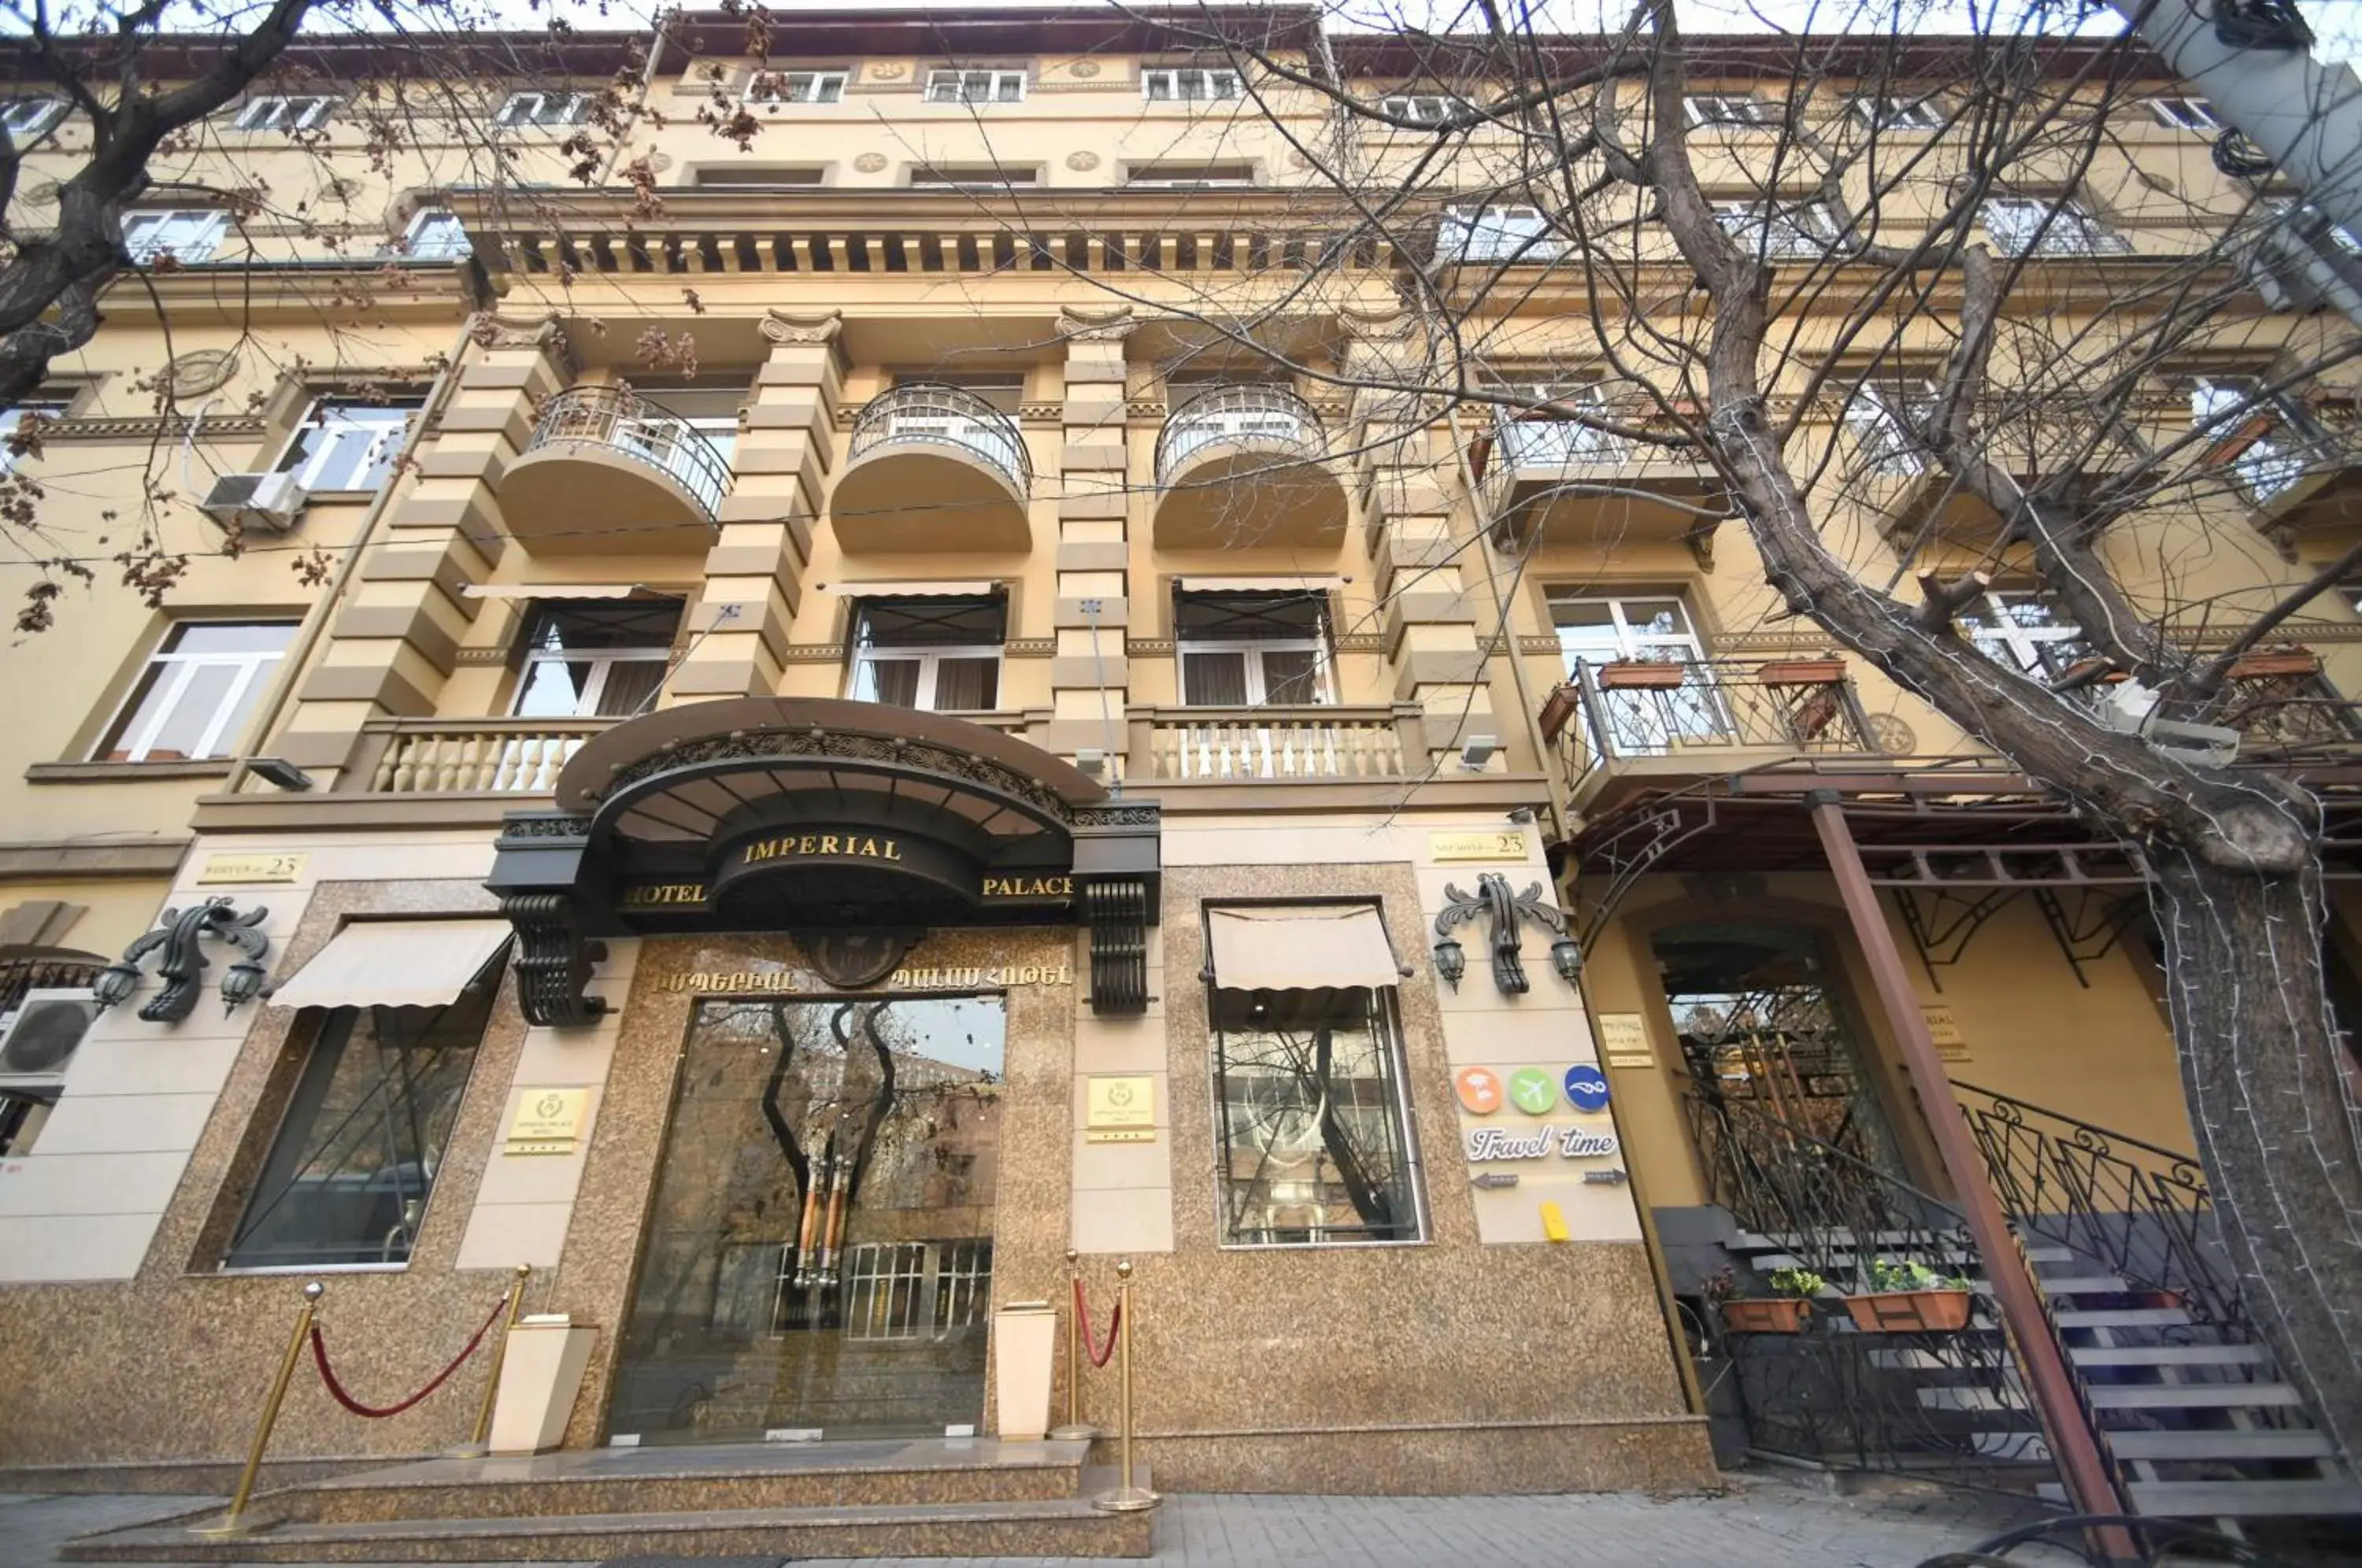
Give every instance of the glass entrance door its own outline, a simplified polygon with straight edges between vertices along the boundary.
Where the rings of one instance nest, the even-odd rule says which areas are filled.
[[[976,1426],[982,1413],[1005,1021],[999,996],[701,1001],[690,1030],[633,1309],[623,1335],[610,1432],[648,1443],[800,1438],[939,1436]]]

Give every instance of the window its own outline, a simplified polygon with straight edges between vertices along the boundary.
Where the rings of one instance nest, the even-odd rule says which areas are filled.
[[[457,214],[443,208],[428,208],[420,210],[411,220],[401,245],[401,252],[413,260],[443,261],[462,259],[473,254],[461,220]]]
[[[1438,235],[1438,253],[1467,260],[1502,260],[1543,261],[1558,257],[1564,252],[1564,243],[1551,235],[1549,218],[1539,207],[1515,204],[1451,208],[1445,213]]]
[[[338,100],[331,96],[263,96],[250,99],[236,116],[234,128],[244,131],[275,130],[284,132],[315,129],[326,122]]]
[[[5,128],[11,139],[21,144],[45,135],[62,120],[68,106],[66,100],[51,97],[28,97],[10,100],[0,105],[0,128]]]
[[[324,399],[316,402],[277,466],[282,471],[292,471],[306,491],[375,491],[390,480],[409,420],[421,405],[416,398],[370,402]]]
[[[2130,249],[2129,244],[2073,202],[2061,198],[1995,197],[1982,204],[1981,218],[1997,250],[2005,255],[2071,256],[2123,253]]]
[[[823,171],[816,167],[787,167],[733,163],[699,168],[692,174],[692,184],[701,188],[723,187],[769,189],[818,187],[823,183]]]
[[[1887,96],[1856,98],[1851,105],[1855,114],[1874,130],[1933,131],[1941,129],[1945,122],[1943,107],[1933,98],[1910,99]]]
[[[336,1008],[327,1011],[298,1079],[257,1184],[226,1250],[223,1266],[235,1269],[406,1263],[449,1143],[495,994],[501,961],[497,955],[455,1002],[440,1008]]]
[[[940,712],[986,712],[998,706],[1001,646],[1005,636],[1006,603],[1002,598],[935,597],[863,601],[858,608],[849,696],[855,700]]]
[[[1853,436],[1867,472],[1908,478],[1926,471],[1928,460],[1912,429],[1933,408],[1940,392],[1934,382],[1924,378],[1908,378],[1882,386],[1862,386],[1847,404],[1842,419]]]
[[[1813,258],[1826,254],[1838,239],[1842,228],[1835,213],[1825,201],[1781,203],[1767,210],[1760,204],[1745,203],[1716,204],[1714,210],[1717,222],[1747,249],[1774,259]]]
[[[1317,591],[1284,590],[1273,591],[1180,592],[1175,601],[1175,646],[1179,663],[1182,702],[1190,706],[1237,707],[1321,705],[1335,701],[1329,674],[1327,597]]]
[[[146,209],[126,213],[123,221],[125,245],[135,265],[151,265],[167,255],[184,264],[199,264],[210,259],[226,232],[226,214],[215,209]]]
[[[547,602],[535,606],[522,646],[524,661],[513,711],[519,717],[629,717],[646,710],[664,680],[682,613],[680,601],[668,598]]]
[[[1249,992],[1216,988],[1209,1002],[1215,1095],[1219,1108],[1218,1185],[1224,1244],[1255,1246],[1418,1241],[1421,1234],[1418,1194],[1404,1104],[1402,1060],[1387,997],[1370,988]]]
[[[2027,590],[1994,590],[1982,595],[1957,617],[1959,625],[1979,650],[1996,662],[2046,679],[2062,675],[2070,667],[2092,654],[2079,627],[2060,619],[2049,593]]]
[[[919,166],[911,170],[911,187],[978,191],[1017,187],[1033,188],[1039,182],[1039,170],[980,165],[950,167]]]
[[[1433,94],[1386,95],[1380,100],[1381,110],[1385,114],[1422,125],[1440,125],[1465,112],[1469,106],[1464,101],[1446,95]]]
[[[590,94],[551,91],[513,93],[503,101],[496,114],[496,125],[512,127],[555,127],[579,125],[589,120],[592,97]]]
[[[1680,742],[1728,741],[1735,734],[1683,602],[1672,595],[1621,598],[1552,593],[1550,607],[1567,677],[1590,688],[1585,721],[1598,749],[1618,756],[1664,755]],[[1680,680],[1662,685],[1620,685],[1594,672],[1607,665],[1636,664],[1684,666]]]
[[[2208,465],[2225,470],[2246,500],[2255,505],[2268,502],[2295,484],[2307,470],[2310,455],[2326,437],[2292,400],[2266,391],[2262,379],[2253,376],[2229,375],[2196,379],[2191,385],[2191,416],[2200,439],[2206,444]]]
[[[757,72],[745,95],[748,103],[825,105],[842,103],[848,73],[842,71],[819,72]]]
[[[1233,100],[1243,95],[1240,73],[1233,69],[1149,68],[1142,70],[1142,82],[1144,97],[1150,102]]]
[[[185,761],[232,756],[294,635],[297,623],[290,622],[183,622],[173,627],[158,651],[151,655],[131,695],[97,753],[97,759],[116,762]]]
[[[23,400],[14,407],[0,413],[0,476],[11,472],[21,455],[17,451],[13,438],[28,416],[38,415],[44,419],[64,418],[71,400],[61,397],[35,397]]]
[[[958,70],[940,69],[930,72],[925,94],[927,103],[977,105],[1021,102],[1025,95],[1027,74],[1023,70]]]
[[[2146,104],[2158,124],[2170,128],[2193,132],[2209,132],[2223,129],[2223,125],[2207,100],[2200,97],[2179,96],[2149,99]]]
[[[1750,95],[1716,94],[1692,94],[1684,98],[1684,110],[1690,125],[1700,127],[1774,127],[1781,124],[1782,116],[1776,105]]]
[[[1198,189],[1251,187],[1254,182],[1253,166],[1244,163],[1210,164],[1158,163],[1131,166],[1126,171],[1124,184],[1132,188]]]

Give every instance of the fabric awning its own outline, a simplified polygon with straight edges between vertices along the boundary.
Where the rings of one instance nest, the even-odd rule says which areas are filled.
[[[510,940],[513,930],[507,922],[489,919],[366,922],[347,924],[326,946],[271,995],[270,1005],[293,1009],[311,1007],[436,1007],[451,1005]]]
[[[1324,576],[1273,576],[1247,578],[1182,577],[1175,580],[1175,591],[1186,592],[1270,592],[1275,593],[1326,591],[1340,586],[1342,580],[1336,575]]]
[[[638,584],[567,584],[525,583],[522,584],[469,584],[462,589],[463,595],[469,598],[503,600],[520,599],[578,600],[626,598],[638,590]]]
[[[989,598],[999,591],[1000,584],[986,580],[924,581],[842,581],[833,585],[833,591],[846,596],[863,598]]]
[[[1228,990],[1306,990],[1397,985],[1401,976],[1378,912],[1373,906],[1299,906],[1214,909],[1208,915],[1215,987]]]

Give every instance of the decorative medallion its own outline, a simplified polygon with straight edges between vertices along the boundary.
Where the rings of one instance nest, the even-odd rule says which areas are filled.
[[[905,75],[907,67],[900,62],[885,62],[869,65],[866,73],[869,79],[878,81],[899,81]]]
[[[854,160],[854,168],[861,172],[871,173],[881,171],[887,167],[888,160],[883,154],[872,151],[860,154]]]
[[[1892,756],[1907,756],[1915,753],[1917,746],[1916,734],[1908,723],[1893,713],[1871,715],[1869,721],[1871,740],[1878,752]]]
[[[1068,68],[1070,74],[1076,78],[1087,79],[1093,78],[1099,74],[1101,67],[1095,60],[1084,59],[1074,61]]]
[[[1076,171],[1086,171],[1097,169],[1102,160],[1097,153],[1089,150],[1077,150],[1067,155],[1065,160],[1066,167]]]
[[[239,366],[236,353],[224,349],[194,350],[173,359],[160,379],[174,398],[199,396],[216,391],[231,380]]]
[[[660,151],[652,151],[646,156],[646,162],[648,169],[656,172],[663,172],[673,167],[675,160],[667,153]]]
[[[840,930],[798,933],[796,939],[810,958],[814,969],[830,984],[847,988],[859,988],[876,984],[892,973],[925,933],[912,928],[883,928],[866,930]]]

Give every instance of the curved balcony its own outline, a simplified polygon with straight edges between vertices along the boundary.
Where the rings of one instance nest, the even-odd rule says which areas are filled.
[[[1343,539],[1347,511],[1344,487],[1325,465],[1326,437],[1317,415],[1303,400],[1283,388],[1262,385],[1216,387],[1184,403],[1168,415],[1158,442],[1155,474],[1159,492],[1153,541],[1161,548],[1334,547]]]
[[[1032,543],[1027,510],[1032,475],[1020,426],[974,392],[944,383],[914,382],[897,386],[869,402],[855,423],[846,466],[834,489],[830,509],[841,547],[849,551],[951,551],[1023,550]]]
[[[524,450],[502,474],[498,494],[510,531],[539,553],[637,553],[711,543],[722,499],[731,487],[731,469],[723,456],[688,423],[619,386],[585,386],[565,391],[549,399]]]

